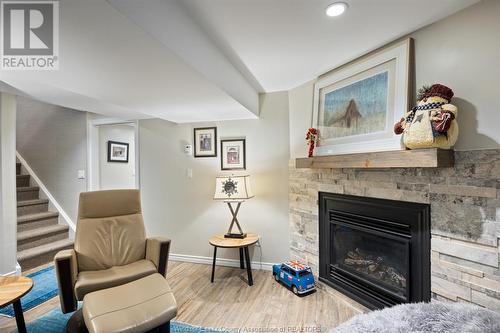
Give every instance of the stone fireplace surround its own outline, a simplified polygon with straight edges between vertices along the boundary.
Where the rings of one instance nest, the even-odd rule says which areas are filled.
[[[425,203],[431,204],[431,288],[433,298],[476,303],[481,306],[500,311],[500,267],[499,262],[500,248],[499,244],[500,232],[500,149],[455,152],[455,166],[451,168],[357,169],[296,169],[294,160],[290,161],[289,180],[290,223],[291,237],[290,249],[292,258],[303,260],[311,266],[317,275],[318,269],[318,192],[342,193],[368,197]]]

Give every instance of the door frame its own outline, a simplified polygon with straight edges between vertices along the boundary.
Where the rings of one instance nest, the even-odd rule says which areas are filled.
[[[131,120],[115,118],[101,118],[93,119],[88,116],[87,119],[87,191],[95,191],[100,190],[99,141],[99,126],[106,125],[110,125],[133,124],[134,130],[135,175],[135,188],[140,189],[140,161],[139,128],[139,124],[138,120]]]

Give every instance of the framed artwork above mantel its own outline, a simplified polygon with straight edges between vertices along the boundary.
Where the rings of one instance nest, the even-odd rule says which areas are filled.
[[[314,100],[312,122],[312,127],[319,129],[319,144],[315,151],[318,156],[394,150],[399,150],[403,149],[401,138],[393,133],[393,126],[410,108],[410,84],[411,80],[410,65],[413,49],[413,40],[409,38],[403,41],[383,48],[369,55],[361,57],[357,60],[333,70],[319,77],[314,88]]]

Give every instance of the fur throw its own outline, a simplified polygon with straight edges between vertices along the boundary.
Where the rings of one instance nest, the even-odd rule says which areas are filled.
[[[331,331],[330,333],[496,333],[500,332],[500,313],[495,312],[472,304],[462,303],[447,303],[434,301],[430,303],[424,303],[404,304],[356,316]]]

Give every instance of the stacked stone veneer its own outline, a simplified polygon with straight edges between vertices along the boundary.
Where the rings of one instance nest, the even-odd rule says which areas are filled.
[[[431,260],[432,274],[431,281],[433,298],[470,302],[500,311],[500,271],[499,267],[500,209],[500,150],[481,150],[455,153],[455,168],[355,169],[295,169],[294,161],[290,161],[289,188],[291,240],[291,254],[293,258],[304,260],[318,273],[318,191],[424,203],[431,203]]]

